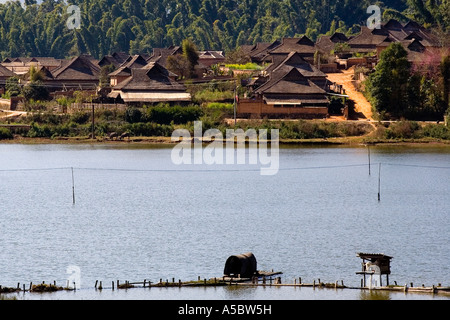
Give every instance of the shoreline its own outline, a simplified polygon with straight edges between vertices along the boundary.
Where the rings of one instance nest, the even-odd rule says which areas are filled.
[[[396,145],[420,146],[429,145],[446,147],[450,145],[450,140],[430,139],[398,139],[394,140],[390,139],[371,139],[363,136],[361,137],[341,137],[322,139],[279,139],[279,146],[305,146],[309,145],[324,146],[359,146]],[[25,145],[54,144],[69,144],[112,145],[175,145],[179,143],[178,141],[172,141],[171,137],[150,136],[146,137],[134,137],[121,140],[112,140],[99,138],[97,139],[91,139],[86,137],[54,138],[31,138],[23,137],[11,139],[0,140],[0,144],[21,144]],[[208,144],[212,141],[203,141],[203,144]]]

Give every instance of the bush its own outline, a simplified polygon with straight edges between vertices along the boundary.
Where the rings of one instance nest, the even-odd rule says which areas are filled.
[[[203,114],[202,109],[198,106],[193,105],[185,107],[179,106],[175,106],[161,105],[157,106],[148,108],[147,113],[147,121],[167,125],[172,123],[177,124],[187,124],[185,123],[198,120]]]
[[[70,121],[74,122],[78,124],[83,124],[87,123],[90,118],[90,113],[84,112],[79,111],[71,115],[71,117]]]
[[[386,138],[391,139],[409,139],[417,137],[417,131],[418,131],[420,127],[418,123],[414,121],[400,121],[398,122],[392,123],[386,131]]]
[[[450,128],[443,125],[435,124],[428,124],[430,125],[426,125],[423,129],[423,136],[433,138],[446,140],[450,140]]]
[[[0,140],[11,139],[13,138],[13,136],[10,130],[6,128],[0,128]]]
[[[167,137],[171,136],[174,130],[173,126],[169,125],[161,124],[150,122],[145,123],[141,122],[139,123],[135,123],[129,124],[125,127],[126,131],[130,132],[134,136],[163,136]]]
[[[132,107],[128,107],[125,114],[125,120],[130,123],[137,123],[142,121],[142,113],[138,108]]]

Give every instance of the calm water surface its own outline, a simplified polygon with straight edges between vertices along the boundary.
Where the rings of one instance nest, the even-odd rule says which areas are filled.
[[[13,286],[44,281],[65,285],[68,278],[67,267],[76,265],[80,270],[81,288],[75,292],[65,292],[43,295],[25,293],[18,296],[25,299],[339,299],[432,299],[432,295],[371,293],[359,290],[321,290],[309,288],[190,288],[111,290],[97,291],[93,289],[96,280],[102,281],[104,287],[110,287],[112,281],[156,281],[175,278],[183,281],[222,276],[225,261],[231,255],[252,251],[257,259],[259,270],[283,271],[282,282],[289,283],[300,276],[304,283],[319,279],[323,282],[343,281],[346,286],[360,286],[360,276],[355,274],[361,267],[357,252],[383,253],[392,256],[390,282],[450,286],[450,200],[450,147],[431,147],[377,146],[370,149],[370,176],[368,162],[368,149],[363,147],[301,147],[280,149],[280,171],[275,176],[261,176],[256,165],[177,166],[171,163],[171,147],[68,145],[0,145],[0,286]],[[377,201],[379,163],[381,163],[381,201]],[[72,200],[72,166],[74,173],[76,204]]]

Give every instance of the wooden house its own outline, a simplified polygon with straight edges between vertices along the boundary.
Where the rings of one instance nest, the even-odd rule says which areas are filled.
[[[100,72],[100,68],[95,61],[90,56],[81,55],[64,62],[60,67],[51,71],[51,77],[46,84],[49,88],[50,91],[84,90],[94,90],[98,87]]]
[[[269,58],[270,60],[270,55],[277,54],[288,54],[292,52],[296,52],[300,54],[302,58],[313,64],[314,60],[314,55],[318,49],[313,41],[306,36],[303,36],[299,38],[283,38],[281,44],[272,49],[268,51],[264,61]]]
[[[129,56],[116,70],[109,74],[110,78],[111,88],[119,84],[126,79],[132,75],[132,69],[141,68],[147,65],[147,60],[141,55],[136,55],[132,56]]]
[[[199,54],[199,58],[198,63],[208,68],[212,66],[212,65],[219,64],[223,63],[225,61],[225,57],[223,53],[223,51],[218,51],[208,50],[206,51],[200,51]]]
[[[114,52],[113,54],[104,56],[99,62],[98,65],[101,67],[112,65],[113,65],[116,70],[120,65],[121,65],[127,60],[129,59],[130,55],[126,53],[120,52]]]
[[[156,62],[160,65],[166,68],[167,66],[167,58],[170,56],[179,55],[177,54],[182,54],[182,47],[180,46],[171,46],[167,48],[154,48],[152,54],[148,60],[146,61],[149,62]]]
[[[422,46],[425,48],[439,48],[441,45],[436,36],[432,34],[432,32],[411,21],[403,25],[394,19],[390,19],[387,23],[381,25],[381,28],[377,29],[370,29],[362,25],[360,34],[357,35],[348,41],[349,46],[352,53],[356,53],[365,54],[370,53],[379,55],[382,50],[391,42],[400,42],[403,44],[408,46],[412,40],[416,40]],[[416,46],[417,44],[412,45]]]
[[[293,67],[297,69],[304,77],[312,81],[316,85],[325,90],[327,90],[329,83],[328,79],[326,74],[307,61],[303,58],[301,53],[300,53],[294,51],[289,53],[270,54],[271,62],[266,69],[265,68],[259,77],[260,78],[258,82],[261,84],[268,80],[273,72],[277,72],[284,68]]]
[[[186,90],[185,86],[175,81],[176,75],[172,73],[158,63],[154,62],[150,62],[145,66],[141,68],[131,68],[131,76],[113,87],[111,93],[108,94],[108,98],[115,100],[115,102],[137,105],[150,104],[163,102],[172,103],[185,103],[191,101],[191,96]]]
[[[274,49],[280,45],[282,43],[278,40],[276,40],[272,42],[260,42],[254,45],[245,45],[241,46],[242,51],[243,49],[244,54],[248,56],[253,63],[262,63],[270,51]]]
[[[301,69],[291,65],[286,64],[282,64],[271,72],[267,81],[256,89],[250,99],[240,99],[237,108],[237,113],[243,117],[253,117],[292,118],[326,118],[328,115],[328,110],[329,102],[326,91],[318,86],[312,81],[302,74]]]
[[[6,80],[14,76],[15,76],[15,74],[4,66],[0,65],[0,89],[2,92],[4,88],[6,83]]]
[[[17,75],[22,75],[27,73],[30,69],[33,66],[37,68],[41,67],[45,67],[47,70],[52,71],[62,66],[65,60],[61,59],[56,59],[52,57],[18,57],[16,58],[7,58],[2,61],[1,65],[6,68],[13,72]]]

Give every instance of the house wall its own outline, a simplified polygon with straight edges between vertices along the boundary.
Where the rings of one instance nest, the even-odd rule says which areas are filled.
[[[320,67],[320,71],[324,72],[325,73],[334,73],[338,72],[338,67],[337,63],[332,63],[328,64],[321,64]]]
[[[265,117],[263,116],[294,118],[324,118],[328,116],[328,107],[274,107],[274,105],[269,105],[265,103],[261,100],[255,100],[245,99],[239,101],[237,108],[237,115],[244,117]]]
[[[23,108],[23,104],[24,98],[22,97],[12,97],[9,99],[1,99],[0,97],[0,108],[6,110],[17,110]]]

